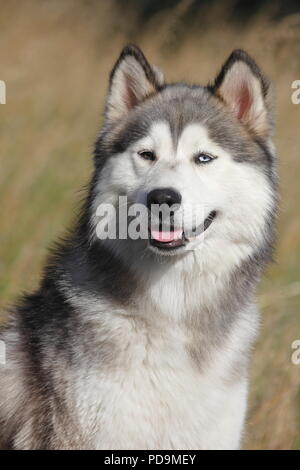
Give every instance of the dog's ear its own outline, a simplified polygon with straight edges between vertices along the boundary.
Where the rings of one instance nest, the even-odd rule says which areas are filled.
[[[245,51],[235,49],[229,57],[218,74],[213,85],[209,87],[214,94],[219,97],[228,109],[234,114],[237,119],[245,125],[252,134],[259,137],[268,137],[272,130],[272,93],[270,83],[262,73],[255,62]]]
[[[158,91],[162,88],[164,80],[162,72],[156,67],[150,65],[141,50],[136,45],[128,45],[122,51],[111,73],[110,78],[109,90],[106,104],[105,115],[106,119],[110,122],[114,122],[126,114],[129,110],[133,108],[144,100]]]

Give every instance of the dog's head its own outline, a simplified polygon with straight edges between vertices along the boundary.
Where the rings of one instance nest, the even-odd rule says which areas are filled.
[[[111,74],[103,128],[96,145],[96,169],[93,190],[93,230],[98,219],[95,215],[101,204],[111,204],[119,210],[135,204],[145,209],[142,216],[133,210],[126,220],[132,222],[135,228],[144,224],[142,241],[131,240],[140,249],[148,250],[160,255],[179,255],[201,248],[201,257],[207,250],[218,258],[237,251],[245,257],[266,245],[274,207],[274,185],[276,178],[274,167],[274,154],[271,142],[272,124],[270,85],[254,61],[243,51],[237,50],[232,53],[211,85],[205,87],[185,84],[165,84],[162,73],[155,67],[150,65],[141,51],[136,46],[127,46],[122,52]],[[138,223],[134,219],[133,214],[140,216]]]

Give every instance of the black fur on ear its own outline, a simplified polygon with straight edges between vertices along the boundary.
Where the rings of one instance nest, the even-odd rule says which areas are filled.
[[[129,111],[148,97],[162,89],[163,85],[163,75],[157,67],[150,65],[143,53],[137,46],[130,44],[123,49],[119,57],[110,74],[109,86],[109,90],[107,99],[105,115],[108,121],[114,121],[120,118]]]
[[[213,84],[207,88],[226,105],[225,106],[236,116],[235,117],[247,127],[249,131],[258,136],[266,137],[271,133],[273,125],[272,108],[272,92],[271,85],[254,60],[243,50],[238,49],[233,51],[222,67]]]

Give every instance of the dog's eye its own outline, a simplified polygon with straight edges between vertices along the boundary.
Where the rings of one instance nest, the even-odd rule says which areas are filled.
[[[199,164],[203,164],[211,162],[215,158],[207,154],[203,153],[198,153],[194,158],[195,163]]]
[[[156,160],[156,156],[154,152],[153,151],[143,150],[141,151],[138,152],[138,153],[143,159],[151,161],[155,161]]]

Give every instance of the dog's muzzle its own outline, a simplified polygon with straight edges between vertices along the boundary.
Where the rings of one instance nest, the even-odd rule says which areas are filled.
[[[188,230],[184,227],[183,220],[178,224],[176,213],[181,207],[182,196],[179,192],[172,188],[158,188],[150,192],[147,197],[147,206],[149,213],[149,241],[150,245],[160,250],[172,250],[184,247],[188,244],[190,238],[195,238],[206,230],[210,226],[216,215],[216,211],[211,211],[201,224]]]

